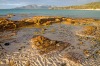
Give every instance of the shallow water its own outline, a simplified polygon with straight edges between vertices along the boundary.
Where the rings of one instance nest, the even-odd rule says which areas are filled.
[[[98,10],[99,11],[95,10],[56,10],[42,9],[0,9],[0,15],[13,14],[17,14],[28,15],[26,14],[33,16],[41,15],[52,16],[58,16],[71,17],[76,18],[74,17],[78,18],[76,17],[81,18],[93,18],[100,19],[100,11]]]

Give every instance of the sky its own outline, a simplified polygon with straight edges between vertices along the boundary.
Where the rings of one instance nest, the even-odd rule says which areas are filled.
[[[58,6],[66,6],[75,5],[79,5],[87,3],[92,2],[100,1],[100,0],[0,0],[0,9],[6,9],[18,7],[23,6],[34,4],[41,5],[45,5]]]

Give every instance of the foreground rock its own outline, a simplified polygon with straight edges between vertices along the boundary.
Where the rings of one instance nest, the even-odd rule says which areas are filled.
[[[23,26],[24,26],[28,25],[24,22],[20,21],[15,21],[4,18],[0,18],[0,31],[3,31],[8,30],[6,31],[10,30],[14,30]]]
[[[55,52],[64,50],[66,48],[69,46],[70,46],[70,44],[66,42],[57,41],[55,40],[51,40],[45,37],[41,36],[38,36],[31,39],[32,45],[31,43],[32,47],[32,48],[36,48],[39,52],[40,54],[51,53],[55,51]]]

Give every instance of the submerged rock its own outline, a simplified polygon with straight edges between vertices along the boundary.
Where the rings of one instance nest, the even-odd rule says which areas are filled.
[[[66,42],[57,41],[55,40],[51,40],[45,37],[41,36],[38,36],[31,39],[32,44],[31,42],[32,48],[36,48],[39,52],[40,54],[51,53],[55,51],[55,52],[59,51],[58,52],[63,50],[69,46],[70,46],[70,44]]]
[[[95,26],[86,26],[84,27],[79,31],[76,33],[77,35],[87,37],[95,37],[95,32],[97,31],[97,27]]]
[[[73,52],[67,52],[69,53],[65,53],[62,55],[62,59],[66,61],[67,62],[65,63],[70,62],[70,66],[84,66],[82,65],[85,61],[84,55],[83,57],[81,54]]]
[[[86,19],[80,18],[75,18],[77,19],[71,18],[66,18],[65,20],[64,18],[65,24],[66,24],[79,25],[85,25],[93,23],[93,22],[97,20],[90,18],[84,18]]]
[[[87,26],[83,27],[82,31],[83,29],[82,33],[87,35],[91,35],[92,33],[96,31],[97,27],[95,26]]]

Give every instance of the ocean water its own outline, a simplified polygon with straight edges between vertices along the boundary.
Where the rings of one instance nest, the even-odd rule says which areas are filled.
[[[40,15],[53,16],[58,16],[69,17],[73,17],[76,18],[74,17],[78,18],[76,17],[83,18],[93,18],[100,19],[100,10],[56,10],[42,9],[0,9],[0,15],[13,14],[26,14],[35,16]]]

